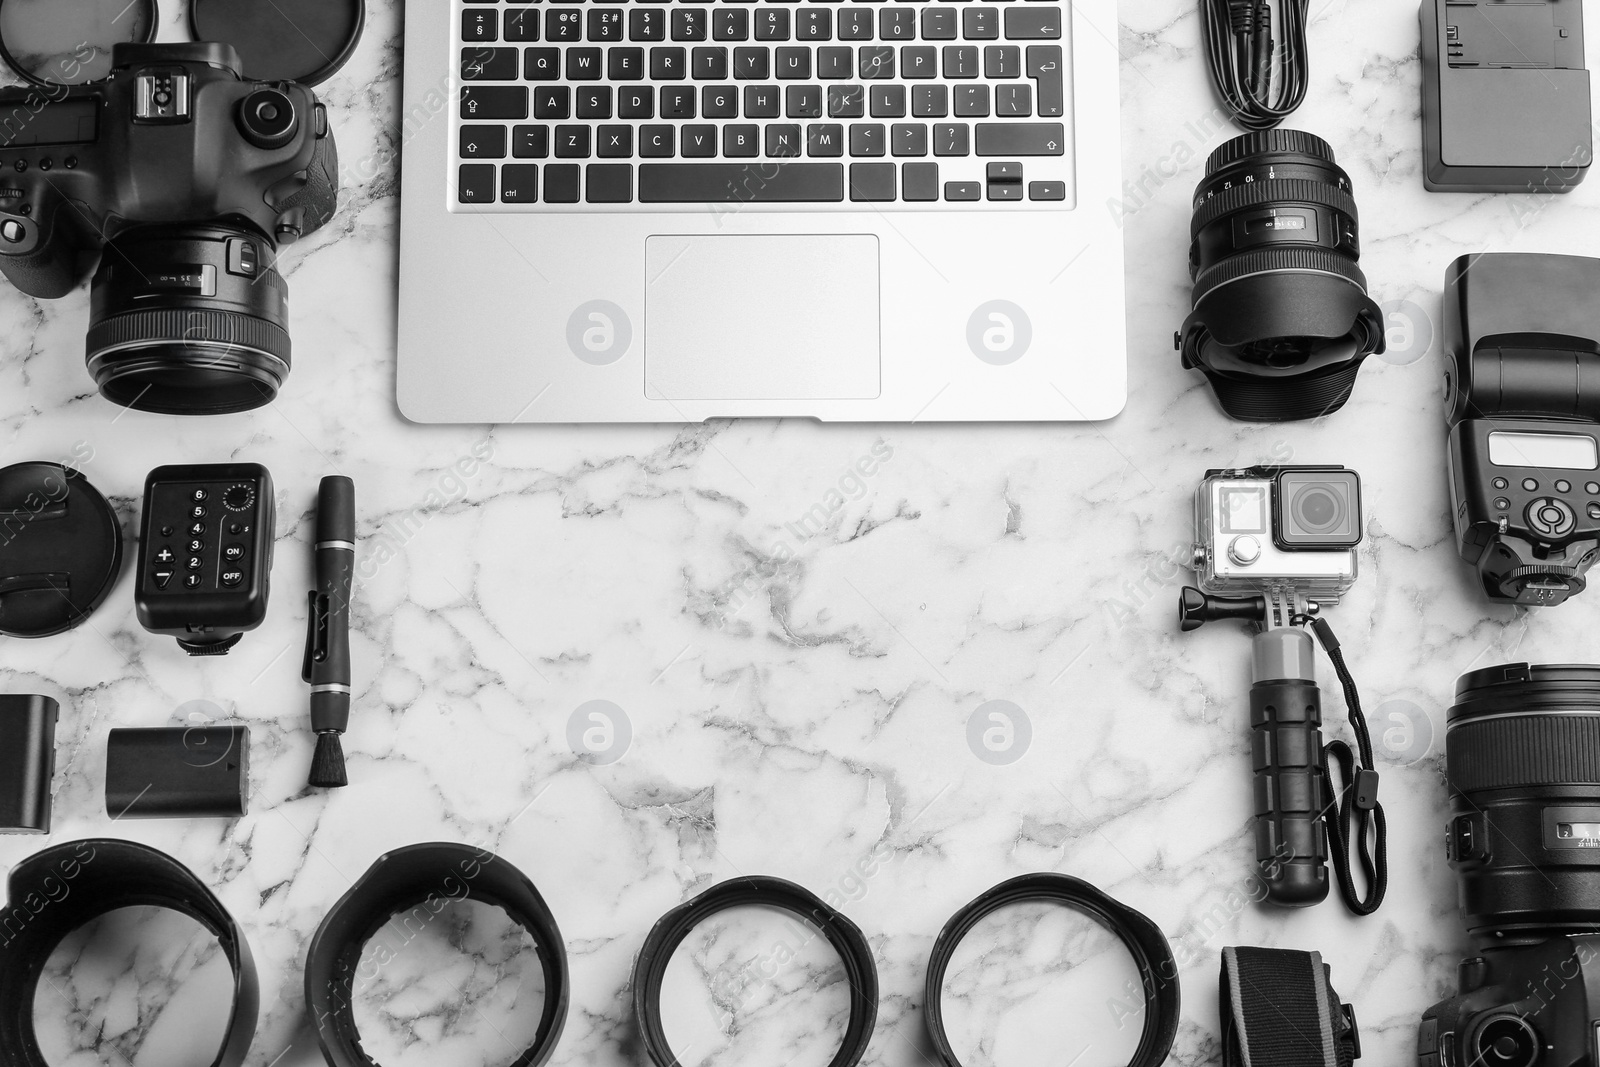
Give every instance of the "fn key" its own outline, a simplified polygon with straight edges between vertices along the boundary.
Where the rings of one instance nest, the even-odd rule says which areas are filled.
[[[459,168],[458,199],[461,204],[491,203],[495,202],[495,164],[462,164]]]

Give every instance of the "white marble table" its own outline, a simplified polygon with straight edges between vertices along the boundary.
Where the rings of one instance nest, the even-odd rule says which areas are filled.
[[[1502,660],[1590,661],[1600,592],[1537,614],[1486,605],[1455,555],[1447,511],[1436,309],[1446,263],[1485,248],[1592,253],[1600,242],[1600,182],[1562,198],[1430,195],[1421,190],[1416,8],[1410,2],[1331,0],[1314,5],[1311,97],[1291,124],[1326,136],[1354,181],[1374,295],[1394,311],[1391,355],[1370,360],[1345,411],[1308,425],[1244,426],[1223,418],[1199,378],[1180,370],[1170,337],[1186,311],[1188,199],[1207,152],[1232,132],[1209,97],[1192,1],[1124,3],[1121,16],[1124,202],[1083,205],[1126,220],[1131,397],[1121,417],[1100,425],[826,427],[802,421],[621,428],[422,428],[402,421],[393,404],[400,5],[381,0],[352,63],[325,87],[346,173],[338,217],[284,260],[292,297],[295,369],[276,405],[244,416],[193,421],[117,410],[96,396],[81,362],[87,291],[42,304],[0,286],[0,438],[5,462],[91,452],[83,470],[133,524],[144,473],[159,463],[254,459],[274,471],[280,512],[271,618],[224,660],[192,660],[136,623],[129,573],[91,623],[62,638],[0,645],[0,685],[61,700],[54,837],[124,836],[168,850],[206,878],[250,932],[265,1004],[251,1065],[320,1063],[303,1011],[300,974],[309,937],[330,904],[385,849],[424,840],[489,846],[533,877],[565,930],[575,993],[557,1064],[639,1064],[627,993],[633,954],[654,919],[698,889],[739,872],[778,874],[835,897],[872,939],[881,975],[880,1021],[867,1063],[907,1067],[923,1063],[920,1006],[925,955],[944,919],[989,884],[1022,872],[1057,869],[1094,881],[1157,920],[1185,965],[1179,1063],[1216,1061],[1216,960],[1227,943],[1320,948],[1360,1015],[1368,1063],[1407,1063],[1421,1009],[1451,991],[1464,942],[1443,847],[1442,720],[1458,673]],[[1352,920],[1336,902],[1290,914],[1249,905],[1247,639],[1227,626],[1181,636],[1173,619],[1194,484],[1208,466],[1291,460],[1347,463],[1364,475],[1368,520],[1359,587],[1332,614],[1381,735],[1411,716],[1414,736],[1389,733],[1383,793],[1392,829],[1393,885],[1378,916]],[[1131,968],[1080,922],[1037,908],[991,924],[960,958],[946,1000],[967,1062],[1119,1064],[1138,1030],[1120,1002]],[[773,918],[744,916],[691,943],[673,977],[674,1039],[707,1064],[826,1064],[844,995],[828,953]],[[430,932],[373,980],[362,1007],[372,1048],[386,1064],[508,1062],[538,997],[536,969],[511,932],[483,920]],[[333,471],[355,478],[361,517],[349,789],[309,792],[306,691],[298,676],[315,483]],[[191,721],[192,714],[246,722],[254,737],[250,814],[237,822],[108,822],[100,798],[107,730]],[[120,942],[40,997],[41,1028],[57,1050],[103,1037],[105,1062],[123,1064],[144,1033],[183,1045],[194,998],[216,1000],[217,957],[157,941],[137,955]],[[1006,764],[968,745],[976,710],[999,699],[1021,708],[1030,727]],[[607,752],[581,750],[593,700],[619,709]],[[36,851],[40,839],[0,840],[0,869]],[[133,1063],[204,1064],[210,1056],[147,1053]],[[151,1026],[174,983],[180,1003]]]

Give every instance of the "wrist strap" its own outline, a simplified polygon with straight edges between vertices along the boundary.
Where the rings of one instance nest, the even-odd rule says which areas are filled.
[[[1224,1067],[1349,1067],[1360,1055],[1360,1044],[1353,1007],[1342,1003],[1330,983],[1330,972],[1319,953],[1251,947],[1228,947],[1223,950],[1219,992]]]

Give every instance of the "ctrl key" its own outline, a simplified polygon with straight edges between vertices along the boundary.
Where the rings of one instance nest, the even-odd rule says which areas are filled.
[[[501,169],[501,198],[504,203],[531,203],[537,200],[537,164],[506,164]]]

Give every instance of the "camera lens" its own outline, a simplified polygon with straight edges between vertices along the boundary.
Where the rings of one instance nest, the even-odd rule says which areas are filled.
[[[1600,932],[1600,666],[1507,664],[1467,673],[1458,680],[1455,705],[1448,711],[1446,773],[1451,791],[1451,818],[1447,835],[1448,855],[1459,877],[1461,902],[1469,934],[1502,945],[1568,933]]]
[[[1325,140],[1298,130],[1270,129],[1237,137],[1213,151],[1195,195],[1191,229],[1190,274],[1194,283],[1192,311],[1177,338],[1184,366],[1205,373],[1225,413],[1247,422],[1310,419],[1336,410],[1348,400],[1362,359],[1384,347],[1381,312],[1367,294],[1365,277],[1360,270],[1357,212],[1349,181]]]
[[[1334,528],[1344,522],[1346,506],[1343,500],[1330,485],[1314,484],[1300,488],[1294,499],[1293,508],[1296,519],[1310,531],[1321,532]]]
[[[274,245],[253,230],[208,223],[147,226],[123,232],[107,242],[91,285],[91,319],[86,343],[88,368],[106,399],[131,408],[169,414],[225,414],[257,408],[273,400],[290,369],[290,341],[287,329],[287,286],[279,274],[266,264]]]

